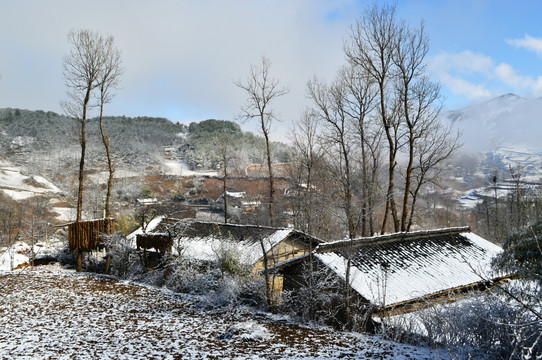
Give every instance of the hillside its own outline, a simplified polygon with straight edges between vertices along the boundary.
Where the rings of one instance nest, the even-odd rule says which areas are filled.
[[[171,122],[165,118],[145,117],[121,117],[104,117],[105,132],[111,139],[111,148],[117,168],[138,173],[145,172],[159,172],[165,160],[177,160],[193,170],[217,170],[220,162],[215,139],[225,133],[229,135],[228,150],[237,164],[246,165],[264,160],[263,148],[263,138],[241,130],[239,125],[230,121],[208,120],[187,125]],[[20,110],[22,109],[0,109],[0,150],[3,158],[15,165],[25,167],[26,172],[39,175],[45,173],[55,176],[68,171],[77,169],[80,153],[78,125],[74,120],[53,112]],[[105,167],[103,146],[96,117],[87,121],[87,168],[97,170]],[[287,161],[290,155],[286,147],[278,144],[273,144],[272,149],[278,162]]]
[[[31,111],[16,109],[0,109],[0,144],[3,156],[15,165],[26,166],[28,171],[34,173],[42,171],[64,170],[72,168],[74,163],[78,162],[80,152],[77,123],[73,120],[53,112]],[[107,135],[111,137],[111,148],[118,167],[122,168],[151,163],[160,157],[164,151],[164,147],[179,147],[183,142],[183,136],[187,131],[186,125],[175,124],[163,118],[139,117],[135,118],[123,117],[106,117],[103,122]],[[104,153],[98,126],[98,118],[88,119],[87,128],[88,150],[87,160],[90,167],[102,163]]]
[[[0,301],[0,325],[3,330],[0,336],[0,357],[4,359],[38,358],[81,359],[113,358],[118,359],[147,359],[151,358],[172,359],[202,358],[207,359],[390,359],[441,359],[447,355],[445,349],[435,349],[398,344],[375,336],[300,326],[276,315],[257,312],[246,307],[227,312],[205,311],[197,307],[198,297],[181,294],[106,277],[94,277],[87,274],[79,274],[56,267],[45,267],[33,272],[15,273],[0,273],[0,286],[5,294]]]

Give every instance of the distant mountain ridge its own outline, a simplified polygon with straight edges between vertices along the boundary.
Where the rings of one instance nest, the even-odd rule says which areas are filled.
[[[62,162],[79,157],[79,127],[74,120],[53,112],[8,109],[0,109],[0,146],[4,157],[16,164],[26,164],[33,163],[37,167],[40,163]],[[179,135],[186,133],[187,127],[182,124],[175,124],[163,118],[139,117],[135,118],[123,117],[104,117],[104,127],[107,134],[111,139],[111,147],[116,160],[120,166],[139,164],[151,161],[163,152],[163,146],[180,146],[182,139]],[[97,118],[90,118],[87,123],[87,148],[88,160],[90,167],[98,161],[102,163],[104,151],[99,131]]]
[[[172,122],[165,118],[149,117],[121,117],[104,117],[104,126],[106,134],[111,138],[111,149],[117,169],[123,169],[140,173],[147,171],[160,171],[165,160],[183,162],[198,170],[216,169],[219,165],[219,155],[215,138],[223,131],[232,134],[231,151],[236,153],[236,161],[248,164],[263,161],[263,138],[248,132],[243,132],[238,124],[227,120],[206,120],[188,125]],[[64,172],[76,170],[80,155],[79,135],[79,125],[71,118],[52,112],[5,108],[0,110],[0,160],[5,159],[17,166],[24,167],[29,174],[53,173],[60,175]],[[87,120],[87,143],[86,168],[90,171],[100,171],[105,169],[105,153],[99,129],[99,118],[92,118]],[[288,147],[272,143],[272,151],[277,162],[289,161]]]

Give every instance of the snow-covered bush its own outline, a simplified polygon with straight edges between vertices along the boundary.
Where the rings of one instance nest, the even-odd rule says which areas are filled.
[[[302,265],[301,281],[298,288],[293,291],[284,291],[281,309],[285,312],[302,321],[312,323],[321,324],[336,325],[337,318],[337,314],[344,309],[344,285],[326,268],[322,267],[318,267],[307,262]]]
[[[183,256],[179,256],[171,259],[166,272],[166,277],[165,285],[173,291],[194,294],[203,294],[217,287],[218,281],[221,275],[220,270],[210,262],[206,262],[188,258]]]
[[[260,278],[227,274],[219,279],[217,288],[210,291],[201,299],[200,305],[206,309],[210,309],[231,310],[238,306],[245,305],[247,306],[262,307],[266,304],[265,297],[265,284],[262,278]]]
[[[245,267],[239,265],[237,260],[232,258],[232,252],[225,251],[216,261],[204,261],[187,258],[183,256],[173,257],[166,270],[165,286],[174,291],[198,295],[202,295],[200,305],[208,309],[227,308],[242,304],[259,306],[265,302],[265,285],[261,279],[256,277]]]
[[[107,237],[107,245],[110,250],[109,254],[111,257],[111,261],[110,270],[111,274],[121,277],[128,277],[132,275],[144,272],[143,263],[140,257],[134,249],[131,241],[119,233],[115,233]]]
[[[542,357],[542,323],[528,310],[516,303],[510,302],[505,293],[498,289],[489,293],[475,294],[458,300],[444,303],[434,304],[423,310],[407,314],[382,319],[382,331],[385,336],[393,340],[425,345],[444,346],[448,349],[451,358],[461,358],[466,357],[473,358],[502,359],[534,359]]]

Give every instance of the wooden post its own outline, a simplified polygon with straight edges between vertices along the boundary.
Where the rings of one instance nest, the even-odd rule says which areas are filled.
[[[108,274],[109,272],[110,265],[111,261],[111,255],[108,253],[106,257],[105,273]]]
[[[78,250],[77,261],[76,270],[77,272],[81,272],[82,268],[82,250]]]

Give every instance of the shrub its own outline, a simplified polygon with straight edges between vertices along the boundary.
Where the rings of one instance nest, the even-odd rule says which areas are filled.
[[[408,314],[383,319],[382,331],[385,336],[396,341],[406,341],[411,343],[446,347],[452,358],[522,359],[539,358],[542,354],[542,325],[531,313],[521,306],[509,302],[506,293],[498,289],[490,293],[474,294],[469,297],[453,302],[434,304],[423,310]]]
[[[133,275],[142,273],[145,271],[142,260],[133,247],[132,241],[129,240],[124,236],[117,232],[107,237],[107,244],[110,250],[111,262],[111,274],[115,275],[122,278],[133,276]]]

